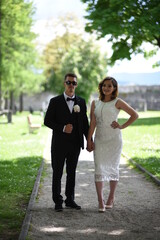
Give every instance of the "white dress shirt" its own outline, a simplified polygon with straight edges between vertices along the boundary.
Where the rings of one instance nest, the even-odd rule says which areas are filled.
[[[67,101],[67,97],[71,98],[75,98],[75,95],[71,97],[67,95],[66,94],[64,91],[64,96],[69,109],[72,114],[73,107],[74,105],[74,101]]]

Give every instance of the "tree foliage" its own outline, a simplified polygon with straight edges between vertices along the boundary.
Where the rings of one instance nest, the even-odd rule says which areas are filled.
[[[81,96],[82,96],[86,99],[87,103],[90,97],[90,96],[93,92],[97,91],[98,83],[106,76],[107,70],[107,61],[105,57],[101,54],[99,49],[91,39],[89,41],[85,41],[81,39],[78,46],[74,46],[70,48],[68,52],[63,59],[61,67],[62,70],[61,70],[63,77],[67,71],[72,72],[72,71],[76,73],[78,77],[78,88],[76,89],[76,93]]]
[[[56,38],[51,41],[46,47],[44,51],[45,72],[44,72],[48,81],[46,85],[46,89],[51,90],[55,93],[59,94],[63,92],[64,88],[63,81],[64,83],[64,77],[67,72],[74,72],[78,77],[78,87],[75,92],[83,97],[88,101],[92,92],[96,89],[100,80],[106,75],[107,71],[107,61],[103,54],[101,53],[98,45],[90,38],[86,39],[80,34],[75,33],[71,33],[67,25],[67,29],[62,36],[56,36]]]
[[[133,53],[144,53],[145,56],[151,56],[156,53],[160,46],[160,0],[117,0],[81,0],[82,2],[87,4],[87,14],[86,18],[90,21],[86,24],[86,31],[91,33],[95,31],[100,39],[108,35],[110,36],[109,42],[112,42],[113,53],[111,57],[110,63],[114,64],[116,60],[122,59],[126,58],[130,60]],[[150,42],[153,46],[153,50],[147,53],[145,51],[141,45],[145,42]]]
[[[39,76],[36,76],[36,65],[38,62],[38,57],[35,47],[34,40],[36,36],[31,30],[33,23],[32,17],[34,10],[32,2],[27,1],[23,0],[7,0],[7,3],[5,0],[1,0],[1,4],[0,13],[1,17],[0,20],[0,40],[1,44],[0,53],[1,59],[0,74],[1,94],[5,97],[9,97],[9,92],[14,92],[14,95],[18,95],[22,92],[26,93],[32,91],[36,91],[42,80]]]

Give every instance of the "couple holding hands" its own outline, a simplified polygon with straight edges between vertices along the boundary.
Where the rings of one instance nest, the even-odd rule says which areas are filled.
[[[134,109],[121,99],[118,96],[118,85],[116,80],[111,77],[107,77],[99,83],[99,99],[92,102],[90,114],[90,124],[89,126],[87,115],[87,109],[85,100],[74,93],[78,85],[77,75],[71,73],[67,73],[64,78],[64,93],[51,99],[45,116],[44,123],[45,125],[53,130],[51,149],[51,159],[53,172],[52,181],[52,198],[55,205],[55,211],[63,211],[63,201],[65,204],[66,208],[70,208],[80,210],[82,207],[75,202],[75,187],[76,169],[81,148],[84,149],[84,145],[83,134],[87,141],[87,149],[89,152],[94,151],[95,175],[95,183],[98,201],[98,211],[102,212],[113,207],[116,187],[119,180],[119,165],[122,148],[122,139],[121,130],[127,127],[131,124],[138,118],[138,114]],[[63,172],[64,164],[66,164],[66,181],[65,194],[66,198],[64,202],[61,192],[61,180]],[[120,110],[122,110],[129,114],[129,118],[124,124],[120,125],[117,120]],[[108,181],[110,186],[110,192],[107,200],[105,203],[103,196],[103,187],[104,181]],[[95,133],[94,140],[93,137],[94,131]]]

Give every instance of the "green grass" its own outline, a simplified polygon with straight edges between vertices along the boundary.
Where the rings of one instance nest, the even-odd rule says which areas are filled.
[[[44,127],[44,126],[33,134],[29,134],[27,122],[27,113],[13,115],[13,123],[9,124],[6,124],[7,120],[5,117],[0,116],[0,238],[5,239],[18,239],[22,224],[33,187],[34,185],[38,170],[41,164],[43,156],[43,152],[48,133],[48,129]],[[42,122],[43,120],[41,116],[37,114],[33,115],[33,120],[36,122]]]
[[[123,145],[123,152],[130,158],[131,158],[142,166],[158,178],[160,179],[160,111],[149,111],[145,112],[140,112],[139,115],[139,119],[134,123],[126,129],[122,130],[124,147]],[[121,112],[119,121],[123,123],[126,119],[126,114],[122,113]]]

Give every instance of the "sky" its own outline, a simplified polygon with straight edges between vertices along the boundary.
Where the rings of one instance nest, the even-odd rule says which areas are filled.
[[[73,13],[80,19],[81,19],[83,26],[85,22],[84,17],[86,15],[85,8],[86,6],[79,0],[33,0],[34,5],[36,9],[36,11],[34,15],[34,20],[35,22],[33,27],[33,31],[37,33],[39,36],[37,39],[37,43],[39,44],[39,48],[46,45],[47,43],[53,39],[53,34],[52,30],[48,27],[46,27],[46,23],[50,24],[48,23],[55,21],[56,18],[61,15],[62,16],[66,14],[67,13]],[[119,61],[111,68],[109,68],[108,75],[112,75],[114,73],[147,73],[156,72],[160,71],[160,69],[158,68],[154,68],[153,70],[152,65],[157,61],[159,61],[160,51],[158,51],[157,55],[148,60],[144,59],[143,55],[137,55],[133,57],[130,61],[127,60]],[[106,39],[102,39],[101,42],[103,48],[107,50],[108,54],[111,54],[111,46],[107,41]],[[147,44],[149,45],[145,45],[146,48],[149,49],[151,45]]]

